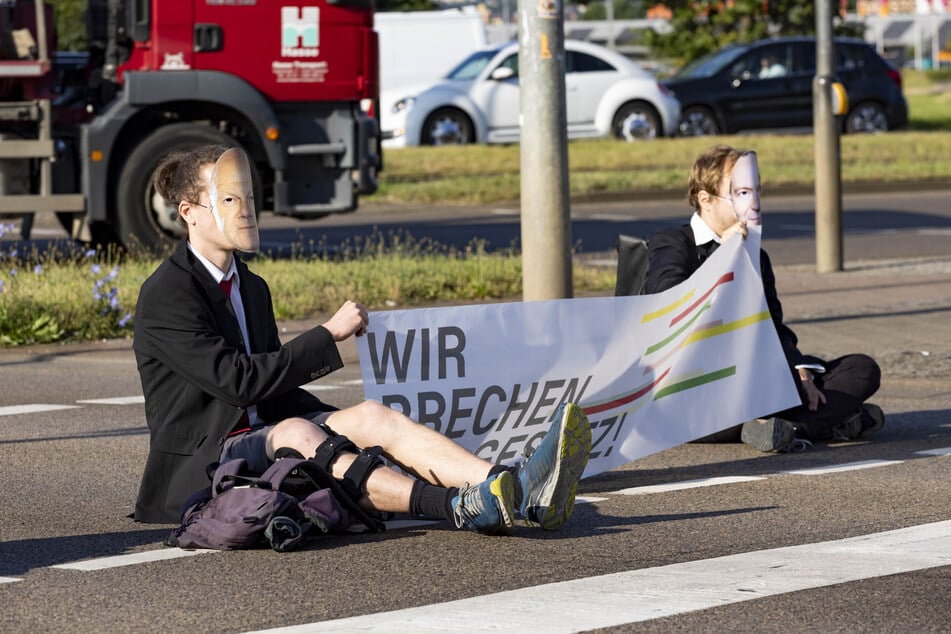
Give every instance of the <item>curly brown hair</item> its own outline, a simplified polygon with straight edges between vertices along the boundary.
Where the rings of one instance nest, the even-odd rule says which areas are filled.
[[[153,185],[157,191],[169,205],[176,205],[183,201],[197,203],[201,193],[208,185],[201,176],[201,168],[206,165],[214,164],[221,155],[230,148],[224,145],[214,144],[179,148],[168,153],[160,162],[153,175]],[[181,226],[186,227],[183,219],[179,216],[178,221]]]
[[[739,150],[727,145],[719,144],[708,149],[697,158],[691,170],[688,182],[687,203],[699,212],[701,207],[698,198],[699,192],[705,191],[711,194],[717,194],[724,175],[731,172],[738,159],[748,151]]]

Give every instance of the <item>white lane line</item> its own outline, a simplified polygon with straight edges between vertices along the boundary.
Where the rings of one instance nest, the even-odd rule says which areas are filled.
[[[20,405],[0,407],[0,416],[36,413],[79,408],[79,406],[71,405],[39,404],[29,404],[27,405]]]
[[[83,571],[87,572],[138,564],[179,558],[220,551],[205,549],[197,549],[189,550],[178,548],[164,548],[159,549],[123,555],[85,560],[76,562],[50,566],[53,568]]]
[[[326,391],[338,389],[343,386],[362,385],[362,379],[351,379],[353,380],[339,381],[334,383],[320,384],[308,384],[301,387],[304,389],[313,392]]]
[[[575,501],[576,504],[594,503],[608,500],[610,498],[604,497],[576,496]]]
[[[951,455],[951,447],[944,448],[939,448],[928,450],[924,450],[915,453],[919,455],[942,456]]]
[[[639,622],[786,593],[943,566],[951,565],[951,520],[848,539],[753,552],[537,586],[415,608],[260,631],[293,634],[325,632],[365,632],[528,631],[570,633]],[[568,605],[585,606],[577,610],[564,610]]]
[[[625,495],[639,495],[650,494],[704,487],[760,480],[765,479],[763,476],[726,476],[722,477],[715,477],[684,481],[664,484],[635,487],[619,490],[614,493]]]
[[[116,397],[110,398],[94,399],[78,400],[77,403],[86,404],[120,405],[144,404],[145,400],[143,395],[138,396]]]
[[[902,463],[902,460],[870,460],[829,466],[796,470],[782,471],[783,474],[804,475],[819,475],[871,468],[893,465]]]
[[[11,583],[21,581],[23,580],[21,578],[5,577],[0,577],[0,583]]]
[[[171,547],[116,556],[97,558],[49,566],[53,568],[82,571],[86,572],[180,558],[201,554],[223,552],[210,549],[185,549]],[[442,520],[393,520],[385,523],[388,530],[402,530],[435,523]],[[359,532],[359,527],[353,530]]]

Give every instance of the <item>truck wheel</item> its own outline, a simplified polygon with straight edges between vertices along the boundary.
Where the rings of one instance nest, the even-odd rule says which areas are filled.
[[[211,144],[235,145],[234,139],[206,125],[187,123],[179,123],[160,127],[140,142],[126,160],[121,170],[116,197],[116,233],[120,242],[127,248],[143,248],[150,251],[157,251],[174,243],[184,234],[184,230],[177,222],[178,215],[177,206],[167,205],[152,185],[152,176],[161,159],[170,151],[178,147]]]

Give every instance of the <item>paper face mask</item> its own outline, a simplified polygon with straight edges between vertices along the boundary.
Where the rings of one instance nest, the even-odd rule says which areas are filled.
[[[749,224],[756,225],[761,224],[760,205],[760,184],[756,152],[747,152],[738,159],[734,166],[731,179],[731,196],[733,209],[738,221],[745,221]]]
[[[249,161],[244,151],[238,148],[232,148],[223,153],[216,163],[213,171],[210,191],[213,214],[220,232],[235,249],[244,252],[258,252],[260,240],[254,204],[253,185]]]

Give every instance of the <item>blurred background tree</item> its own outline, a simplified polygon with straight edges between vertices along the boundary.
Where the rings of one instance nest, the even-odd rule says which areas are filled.
[[[86,16],[87,0],[49,0],[48,4],[53,5],[57,39],[57,49],[67,51],[78,51],[85,50],[88,45],[86,26]]]
[[[376,5],[376,11],[383,12],[408,11],[422,11],[437,10],[442,8],[440,4],[434,0],[377,0]]]
[[[642,19],[646,18],[648,3],[646,0],[614,0],[614,19]],[[603,20],[607,19],[606,3],[602,2],[580,2],[577,4],[586,4],[586,9],[581,17],[584,20]]]
[[[675,0],[667,3],[673,15],[670,21],[671,30],[664,34],[648,31],[645,38],[647,45],[651,47],[657,56],[672,60],[677,66],[730,43],[754,41],[772,35],[790,35],[813,34],[815,25],[814,3],[794,0]]]

